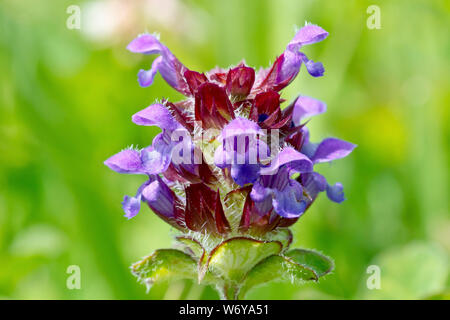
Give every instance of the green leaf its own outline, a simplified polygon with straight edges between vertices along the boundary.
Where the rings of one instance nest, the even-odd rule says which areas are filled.
[[[300,283],[303,281],[313,280],[317,281],[322,276],[332,271],[333,267],[332,261],[328,258],[312,250],[295,249],[288,252],[285,256],[273,255],[267,258],[255,266],[246,276],[239,293],[239,298],[243,298],[248,291],[255,286],[263,284],[274,280],[281,281],[290,281],[294,283]]]
[[[290,229],[286,228],[279,228],[267,234],[268,239],[272,241],[279,241],[281,242],[283,247],[283,251],[287,250],[292,242],[293,238],[293,235]]]
[[[197,279],[197,263],[191,256],[181,251],[173,249],[158,249],[151,255],[132,265],[132,274],[137,277],[140,282],[146,285],[148,290],[153,283],[171,280],[186,279]]]
[[[176,237],[176,240],[192,253],[191,255],[198,259],[200,259],[203,255],[205,250],[204,249],[200,243],[196,240],[188,237],[182,236],[178,236],[180,237]]]
[[[301,249],[294,249],[287,252],[285,256],[290,258],[296,263],[300,265],[304,266],[313,270],[316,275],[317,279],[329,273],[333,270],[334,266],[333,262],[327,257],[313,250]]]
[[[206,263],[206,267],[226,281],[231,282],[240,283],[245,275],[251,269],[258,263],[270,255],[281,253],[282,245],[279,241],[270,241],[266,242],[244,237],[236,237],[223,242],[212,250]]]

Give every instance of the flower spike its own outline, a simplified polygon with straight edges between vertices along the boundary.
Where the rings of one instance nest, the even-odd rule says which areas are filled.
[[[159,250],[132,266],[132,273],[145,285],[171,278],[187,277],[203,283],[216,285],[224,299],[242,298],[252,286],[272,280],[293,280],[297,282],[317,279],[333,270],[333,261],[315,251],[299,249],[288,250],[292,240],[292,234],[288,228],[303,216],[322,192],[332,201],[341,204],[345,199],[342,183],[330,184],[327,179],[316,171],[320,164],[347,157],[357,145],[335,138],[326,138],[319,143],[310,142],[308,125],[312,117],[324,113],[327,108],[325,103],[314,98],[301,95],[285,107],[282,90],[296,78],[303,63],[309,75],[316,77],[324,75],[323,64],[310,59],[301,51],[304,47],[327,39],[328,32],[316,25],[308,24],[299,30],[270,67],[257,72],[243,62],[229,69],[218,68],[205,72],[190,71],[153,34],[141,34],[126,47],[131,52],[149,55],[159,55],[153,60],[150,70],[139,70],[138,81],[143,88],[151,85],[158,71],[168,84],[185,96],[185,100],[174,102],[164,99],[137,112],[130,118],[134,124],[145,127],[154,125],[162,130],[147,147],[125,149],[107,159],[104,164],[117,173],[144,175],[146,178],[133,196],[125,196],[121,204],[126,218],[130,219],[137,215],[143,202],[159,217],[180,233],[177,240],[184,251],[172,249]]]

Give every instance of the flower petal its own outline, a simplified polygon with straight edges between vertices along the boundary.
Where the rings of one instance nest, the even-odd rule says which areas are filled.
[[[136,197],[131,197],[126,195],[122,203],[122,207],[125,213],[125,215],[123,215],[129,219],[130,219],[137,215],[139,213],[140,209],[141,196],[140,194]]]
[[[231,175],[234,180],[238,185],[243,186],[249,183],[253,183],[254,182],[259,178],[260,172],[260,165],[258,164],[251,164],[245,163],[247,164],[233,164],[231,167]]]
[[[344,201],[345,199],[344,193],[343,190],[343,185],[340,183],[336,183],[335,185],[331,186],[332,185],[327,185],[326,192],[329,199],[335,202],[340,203]]]
[[[144,188],[142,192],[142,196],[147,203],[154,212],[160,215],[164,216],[168,218],[173,218],[175,213],[175,205],[174,198],[172,192],[166,184],[162,180],[158,175],[157,179]]]
[[[135,196],[134,197],[126,196],[125,196],[123,201],[122,202],[122,207],[125,213],[125,215],[123,215],[129,219],[130,219],[137,215],[139,213],[140,209],[140,205],[142,197],[142,191],[155,179],[154,176],[149,176],[149,180],[148,180],[141,185],[138,189]]]
[[[321,41],[325,39],[329,35],[330,34],[320,27],[312,24],[309,24],[299,29],[296,34],[292,40],[288,45],[289,48],[294,48],[297,50],[301,48],[302,46],[316,43]]]
[[[326,111],[326,104],[316,99],[306,96],[300,96],[296,101],[293,108],[292,120],[295,126],[301,125],[301,120],[304,118],[309,117],[320,114]]]
[[[299,52],[287,49],[284,52],[280,58],[282,57],[282,62],[281,60],[278,68],[278,72],[276,76],[276,83],[275,88],[279,91],[293,81],[299,72],[302,62],[302,56]]]
[[[323,176],[316,172],[313,172],[309,173],[302,173],[300,177],[301,184],[302,184],[304,189],[309,197],[313,200],[316,198],[319,193],[325,191],[327,187],[327,182],[325,178]]]
[[[262,185],[258,181],[253,184],[250,194],[251,199],[254,201],[254,204],[259,214],[263,215],[267,213],[273,208],[272,201],[273,191],[269,188],[267,188]]]
[[[311,159],[314,163],[328,162],[334,160],[345,157],[352,152],[356,145],[339,139],[333,138],[327,138],[322,141],[317,147]]]
[[[324,71],[322,64],[311,61],[302,53],[298,51],[302,46],[315,43],[324,39],[328,36],[328,32],[317,26],[310,24],[300,29],[289,44],[283,54],[278,57],[270,69],[263,69],[258,73],[256,82],[254,92],[262,92],[269,90],[279,91],[291,83],[297,75],[300,69],[302,62],[304,62],[309,73],[315,77],[323,75]]]
[[[314,77],[320,77],[324,75],[325,70],[322,63],[320,62],[315,62],[311,60],[308,59],[306,55],[302,54],[304,64],[309,74]]]
[[[167,108],[160,104],[153,104],[142,110],[138,112],[132,116],[132,120],[135,124],[139,125],[148,126],[157,126],[163,129],[174,130],[182,126],[174,119],[174,118]]]
[[[130,174],[144,173],[139,151],[132,149],[126,149],[112,156],[103,163],[113,170],[119,173],[132,173]]]
[[[157,174],[165,172],[169,166],[171,161],[171,157],[173,146],[161,142],[160,144],[156,141],[160,135],[158,135],[153,141],[153,145],[142,150],[141,155],[142,163],[146,173],[151,174]]]
[[[232,152],[228,152],[228,150],[225,150],[223,146],[219,146],[215,151],[214,156],[214,164],[218,167],[222,169],[223,169],[232,164],[233,158],[233,154]]]
[[[261,175],[272,175],[276,174],[281,166],[286,165],[290,172],[308,172],[312,171],[313,164],[309,158],[303,154],[291,147],[287,147],[280,151],[276,158],[272,162],[270,166],[265,167],[261,169]]]
[[[271,67],[266,69],[262,69],[257,73],[256,82],[253,89],[254,93],[258,93],[271,90],[276,91],[280,91],[294,80],[300,69],[304,57],[299,52],[288,49],[286,49],[275,61]]]
[[[154,54],[159,53],[164,50],[165,47],[162,45],[155,35],[149,34],[142,34],[136,38],[131,41],[127,47],[128,50],[134,53],[150,54]]]
[[[149,74],[144,74],[140,70],[139,77],[139,82],[143,85],[145,85],[152,82],[149,80],[153,78],[150,76],[158,70],[167,83],[175,89],[185,95],[191,95],[189,87],[184,77],[184,73],[188,70],[170,51],[170,50],[159,41],[156,36],[149,34],[142,34],[133,40],[127,47],[128,50],[135,53],[150,54],[161,54],[162,59],[155,64],[155,61],[153,64]]]
[[[220,141],[228,140],[230,138],[238,136],[242,136],[255,137],[263,134],[263,130],[258,126],[258,124],[250,120],[243,118],[239,117],[234,119],[223,128],[221,134],[219,138]]]
[[[307,205],[302,196],[302,189],[301,184],[294,180],[291,180],[289,185],[282,191],[275,190],[275,195],[273,199],[273,206],[277,214],[283,217],[288,218],[296,218],[300,216],[305,210]]]
[[[157,72],[162,60],[162,57],[158,57],[153,61],[152,66],[150,70],[146,70],[142,69],[138,72],[138,81],[141,87],[147,87],[151,85]]]
[[[255,177],[259,176],[259,162],[268,160],[270,156],[270,149],[263,140],[259,139],[259,135],[263,136],[264,131],[254,122],[243,118],[236,118],[225,127],[223,129],[217,140],[221,143],[216,150],[214,156],[214,162],[219,168],[224,168],[230,165],[249,165],[246,167],[232,167],[233,177],[236,177],[240,182],[238,184],[253,182]],[[237,177],[245,177],[241,179]]]

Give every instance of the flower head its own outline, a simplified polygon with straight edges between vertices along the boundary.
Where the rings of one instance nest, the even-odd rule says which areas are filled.
[[[324,68],[321,63],[312,61],[301,51],[302,47],[324,40],[329,34],[320,27],[309,24],[299,30],[271,67],[257,71],[243,63],[228,69],[215,69],[203,74],[186,68],[157,37],[151,34],[140,35],[126,47],[132,52],[158,56],[153,62],[149,70],[139,70],[138,83],[144,87],[151,85],[155,76],[159,72],[169,85],[186,97],[185,101],[153,104],[133,115],[132,120],[135,124],[143,126],[158,126],[163,131],[156,136],[150,146],[140,149],[126,149],[106,160],[105,164],[115,172],[146,175],[147,179],[139,188],[135,196],[125,196],[122,206],[126,217],[131,218],[138,214],[142,202],[146,203],[158,216],[183,232],[189,231],[221,237],[237,233],[264,234],[277,228],[290,226],[308,209],[320,193],[325,191],[331,200],[339,203],[344,200],[342,183],[330,185],[325,178],[314,170],[316,164],[334,160],[347,156],[356,145],[334,138],[328,138],[319,143],[310,142],[305,119],[325,112],[326,104],[308,96],[300,96],[286,108],[282,108],[281,90],[291,83],[304,65],[308,73],[314,77],[324,76]]]

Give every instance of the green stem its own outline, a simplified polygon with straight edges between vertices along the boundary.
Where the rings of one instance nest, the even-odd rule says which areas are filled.
[[[238,300],[238,293],[239,289],[236,285],[227,283],[226,283],[222,285],[224,286],[218,285],[217,288],[220,294],[222,300]]]

